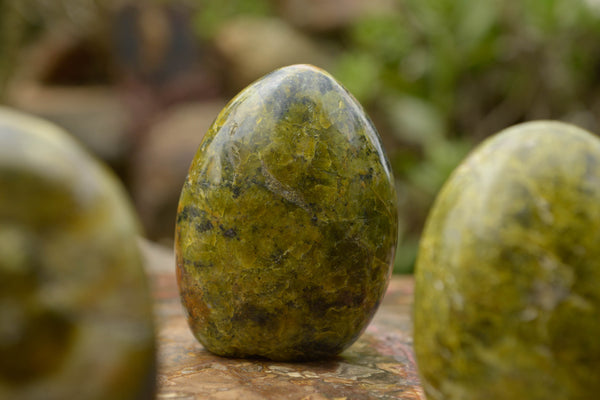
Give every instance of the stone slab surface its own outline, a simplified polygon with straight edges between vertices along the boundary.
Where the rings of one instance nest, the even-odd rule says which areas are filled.
[[[392,399],[425,400],[418,378],[412,345],[410,309],[412,303],[413,277],[399,276],[393,277],[383,302],[376,316],[360,339],[338,357],[320,362],[296,363],[287,363],[258,359],[231,359],[215,356],[205,350],[193,337],[186,323],[179,300],[172,257],[153,252],[150,256],[159,262],[148,268],[156,302],[155,309],[158,327],[159,353],[158,399],[300,399],[304,400],[329,399]]]

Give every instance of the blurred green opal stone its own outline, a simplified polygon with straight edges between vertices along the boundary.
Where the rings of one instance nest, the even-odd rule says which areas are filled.
[[[600,392],[600,139],[581,129],[560,122],[538,121],[514,126],[485,141],[456,169],[438,196],[427,222],[417,261],[414,318],[415,350],[424,388],[429,400],[594,399]]]
[[[112,173],[80,147],[66,132],[40,119],[0,107],[0,399],[39,400],[144,399],[153,397],[155,375],[155,347],[151,299],[138,248],[138,221],[123,188]]]
[[[276,70],[244,89],[222,111],[204,138],[194,159],[181,194],[176,227],[177,276],[182,300],[191,330],[206,349],[219,355],[235,357],[264,357],[276,360],[303,360],[327,357],[341,352],[358,338],[374,315],[387,287],[397,239],[397,206],[391,171],[376,130],[356,100],[327,73],[313,66],[295,65]]]

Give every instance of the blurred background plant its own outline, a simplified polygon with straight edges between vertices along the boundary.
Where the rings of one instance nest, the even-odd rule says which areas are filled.
[[[253,80],[282,65],[311,62],[330,71],[361,101],[379,130],[395,173],[400,206],[401,232],[394,272],[411,273],[415,259],[419,237],[428,211],[443,182],[471,148],[486,137],[515,123],[535,119],[561,119],[600,133],[600,0],[530,0],[499,2],[492,0],[189,0],[122,1],[78,0],[0,0],[0,101],[50,119],[66,127],[119,173],[129,188],[151,239],[167,243],[172,240],[173,220],[178,194],[188,165],[203,134],[225,102]]]

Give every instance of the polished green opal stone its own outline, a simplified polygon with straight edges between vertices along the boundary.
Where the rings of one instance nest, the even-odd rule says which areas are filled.
[[[177,217],[176,234],[177,273],[181,296],[191,330],[206,349],[219,355],[235,357],[265,357],[276,360],[301,360],[322,358],[339,353],[356,340],[372,318],[384,294],[389,279],[397,238],[397,206],[391,171],[375,129],[356,100],[326,72],[308,65],[296,65],[277,70],[244,89],[222,111],[204,138],[194,159],[181,194]]]
[[[0,399],[133,399],[150,398],[153,391],[155,352],[151,300],[137,245],[138,223],[122,188],[112,174],[89,155],[62,130],[44,121],[0,107]]]
[[[593,399],[600,393],[600,140],[586,131],[564,123],[541,121],[514,126],[485,141],[457,168],[440,193],[428,218],[417,261],[414,315],[414,342],[417,359],[425,391],[429,400]]]

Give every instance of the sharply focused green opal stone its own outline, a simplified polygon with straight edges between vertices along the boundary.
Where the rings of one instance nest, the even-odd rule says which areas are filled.
[[[276,360],[307,360],[335,355],[353,343],[367,326],[381,301],[388,283],[397,239],[397,206],[391,171],[375,129],[356,100],[326,72],[308,65],[297,65],[280,69],[264,77],[241,92],[224,108],[204,138],[192,164],[180,198],[176,234],[177,273],[181,296],[191,330],[207,349],[219,355],[235,357],[265,357]]]
[[[429,400],[594,399],[600,394],[600,140],[584,130],[563,123],[547,121],[526,123],[512,127],[487,140],[457,168],[438,196],[427,222],[417,262],[414,319],[415,350],[424,388]]]
[[[137,246],[138,224],[123,190],[112,175],[77,145],[65,132],[46,122],[0,107],[0,399],[39,400],[88,399],[151,399],[155,372],[153,320],[150,297]]]

